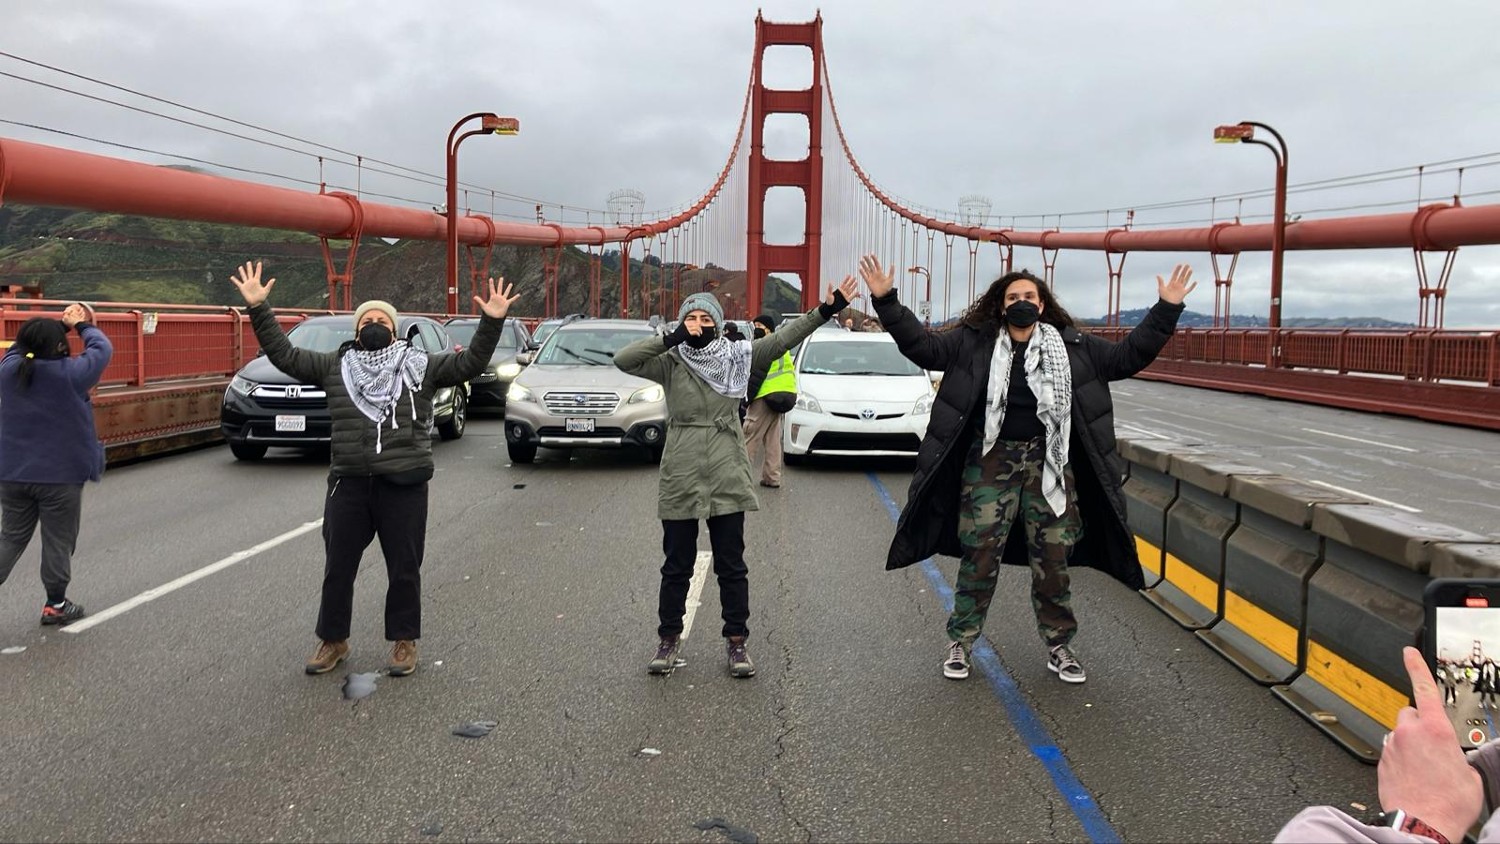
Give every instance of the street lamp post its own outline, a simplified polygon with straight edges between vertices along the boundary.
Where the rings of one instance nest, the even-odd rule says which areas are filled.
[[[1279,333],[1281,326],[1283,263],[1285,244],[1287,174],[1288,151],[1282,136],[1268,125],[1258,122],[1244,121],[1237,124],[1220,126],[1214,130],[1214,141],[1221,143],[1251,143],[1261,145],[1271,150],[1276,160],[1275,190],[1271,268],[1271,297],[1268,324],[1270,332],[1270,344],[1267,363],[1268,368],[1279,368],[1281,353]],[[1254,137],[1256,128],[1264,130],[1274,138],[1275,144]]]
[[[926,312],[924,316],[924,325],[931,327],[931,279],[929,269],[919,266],[914,266],[908,269],[908,274],[920,274],[925,278],[926,284],[926,288],[925,297],[922,304]]]
[[[446,271],[447,311],[450,315],[458,313],[457,167],[457,150],[462,141],[472,136],[482,134],[513,135],[519,133],[519,122],[517,118],[501,117],[491,113],[473,113],[459,120],[450,131],[445,152],[446,160],[446,182],[447,204],[445,208],[447,227]],[[456,136],[462,126],[477,118],[481,119],[481,128]]]

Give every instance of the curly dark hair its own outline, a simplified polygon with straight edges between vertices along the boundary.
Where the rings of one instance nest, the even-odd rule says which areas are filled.
[[[1074,319],[1060,304],[1047,283],[1026,269],[1006,273],[995,280],[983,294],[965,310],[957,323],[979,329],[988,329],[998,333],[1005,325],[1003,314],[1005,293],[1010,285],[1019,280],[1029,280],[1035,284],[1042,306],[1040,321],[1048,323],[1059,329],[1077,325]]]

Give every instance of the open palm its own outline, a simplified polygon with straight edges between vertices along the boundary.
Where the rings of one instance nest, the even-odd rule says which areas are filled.
[[[254,307],[266,301],[270,291],[275,282],[274,277],[262,284],[261,280],[262,272],[262,262],[248,262],[240,266],[231,280],[238,289],[248,306]]]
[[[511,305],[519,299],[519,295],[511,296],[513,285],[504,282],[504,278],[489,278],[488,283],[488,298],[473,297],[476,304],[485,315],[498,319],[506,316]]]

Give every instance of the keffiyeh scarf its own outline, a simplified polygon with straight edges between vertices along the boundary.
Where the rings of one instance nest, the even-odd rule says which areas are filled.
[[[1072,393],[1071,369],[1065,345],[1057,328],[1047,323],[1038,323],[1026,350],[1023,365],[1027,384],[1037,399],[1037,415],[1045,430],[1045,455],[1042,484],[1043,494],[1054,515],[1063,515],[1067,504],[1064,477],[1070,438]],[[997,339],[991,363],[986,404],[983,453],[987,454],[999,438],[1008,398],[1013,343],[1008,332],[1002,329]]]
[[[727,397],[741,398],[745,397],[749,380],[752,346],[749,340],[732,341],[720,336],[702,349],[695,349],[685,343],[675,346],[673,350],[695,375],[701,378],[716,392]]]
[[[404,387],[413,391],[420,389],[428,363],[428,357],[423,351],[413,349],[405,340],[396,340],[382,350],[370,351],[353,348],[346,352],[341,359],[342,380],[351,399],[364,416],[375,422],[377,434],[375,453],[381,453],[381,429],[388,418],[392,429],[399,427],[394,414]],[[416,404],[412,401],[412,419],[416,419]]]

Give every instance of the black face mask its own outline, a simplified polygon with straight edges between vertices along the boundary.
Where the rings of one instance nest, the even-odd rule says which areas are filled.
[[[702,328],[700,336],[691,336],[686,340],[686,344],[695,349],[703,349],[711,343],[717,338],[717,328],[713,326],[707,326]]]
[[[395,339],[390,329],[379,323],[371,322],[358,330],[358,343],[361,348],[370,351],[380,350],[390,345]]]
[[[1004,314],[1005,320],[1009,325],[1019,328],[1026,328],[1035,324],[1039,320],[1040,310],[1036,304],[1025,300],[1021,300],[1014,303],[1005,309]]]
[[[756,340],[767,336],[768,332],[764,327],[756,326],[753,330],[753,336]]]

